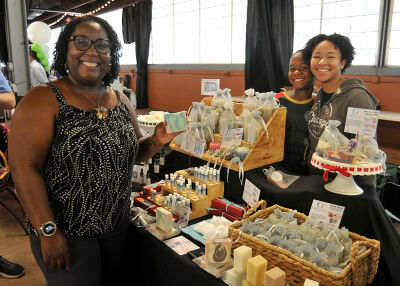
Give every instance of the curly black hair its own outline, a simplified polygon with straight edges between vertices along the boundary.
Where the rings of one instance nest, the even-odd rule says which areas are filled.
[[[343,73],[351,64],[354,58],[355,50],[349,38],[345,36],[340,34],[334,33],[335,34],[328,35],[324,34],[320,34],[310,39],[306,44],[303,50],[303,54],[307,62],[310,62],[313,50],[320,42],[325,41],[330,41],[341,53],[341,60],[345,59],[346,61],[344,66],[341,72]]]
[[[87,16],[77,17],[71,20],[65,27],[60,34],[56,44],[55,49],[53,53],[54,57],[52,68],[55,69],[60,76],[64,76],[68,74],[67,69],[65,64],[66,62],[68,47],[68,41],[72,34],[75,30],[76,26],[84,22],[88,21],[97,23],[101,25],[106,32],[108,39],[111,43],[110,56],[110,68],[102,80],[106,86],[115,80],[119,75],[120,68],[119,61],[121,55],[120,51],[121,49],[121,45],[116,32],[113,29],[109,23],[105,20],[101,18],[90,15]]]

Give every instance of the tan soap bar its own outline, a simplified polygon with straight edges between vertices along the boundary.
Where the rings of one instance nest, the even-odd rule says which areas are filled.
[[[265,286],[285,286],[285,272],[279,268],[277,267],[274,268],[269,270],[265,273]]]
[[[265,279],[265,273],[267,269],[267,260],[263,257],[260,255],[256,255],[258,256],[253,257],[248,260],[247,271],[247,278],[246,280],[252,284],[255,285],[263,284]]]
[[[230,286],[240,286],[242,285],[242,281],[245,279],[245,275],[238,272],[233,268],[232,268],[225,272],[225,278],[224,282]]]
[[[306,278],[305,283],[304,281],[304,286],[319,286],[319,282]]]
[[[243,286],[256,286],[252,284],[248,281],[246,280],[243,280],[242,285]]]
[[[247,246],[243,245],[233,250],[235,251],[234,252],[234,268],[237,272],[242,273],[246,273],[247,271],[247,265],[248,261],[252,256],[252,249]]]

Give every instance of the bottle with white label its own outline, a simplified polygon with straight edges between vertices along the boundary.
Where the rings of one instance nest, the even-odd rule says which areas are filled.
[[[153,170],[155,174],[159,174],[160,170],[160,163],[158,158],[155,158],[153,168]]]

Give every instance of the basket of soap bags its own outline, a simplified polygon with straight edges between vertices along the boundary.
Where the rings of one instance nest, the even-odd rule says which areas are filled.
[[[253,248],[253,256],[261,255],[268,260],[268,268],[280,267],[286,274],[286,280],[291,285],[303,285],[306,278],[317,281],[322,285],[365,285],[371,283],[377,271],[380,253],[380,242],[353,233],[344,228],[333,230],[327,230],[323,225],[315,225],[307,221],[307,216],[293,210],[276,205],[266,208],[266,202],[262,200],[258,202],[243,215],[243,220],[231,224],[228,230],[233,242],[232,249],[244,245]]]

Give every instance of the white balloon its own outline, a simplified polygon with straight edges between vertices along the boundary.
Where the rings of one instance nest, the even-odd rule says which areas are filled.
[[[46,54],[47,53],[48,55],[49,51],[49,47],[46,43],[45,45],[41,45],[41,50]]]
[[[46,44],[50,41],[51,37],[51,30],[49,26],[45,23],[40,21],[37,21],[30,24],[27,29],[28,35],[28,39],[33,43],[37,43],[41,45],[41,46]]]

